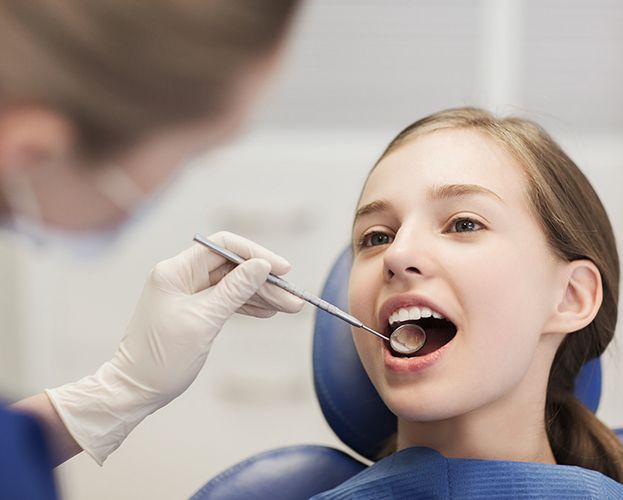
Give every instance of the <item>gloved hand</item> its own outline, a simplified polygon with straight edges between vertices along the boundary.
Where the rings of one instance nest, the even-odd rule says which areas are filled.
[[[75,441],[101,465],[108,455],[117,448],[133,428],[147,416],[168,403],[180,394],[193,382],[204,363],[214,339],[228,318],[236,311],[259,317],[268,317],[279,311],[294,313],[302,308],[304,301],[264,281],[270,271],[281,276],[291,268],[287,261],[259,245],[231,233],[219,232],[208,238],[250,260],[235,268],[222,257],[197,244],[176,256],[157,264],[150,274],[121,344],[112,359],[100,367],[95,374],[46,392],[56,410]]]

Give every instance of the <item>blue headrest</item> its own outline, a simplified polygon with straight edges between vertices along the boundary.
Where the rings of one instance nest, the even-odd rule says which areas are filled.
[[[367,376],[360,362],[352,340],[350,326],[344,322],[322,311],[317,311],[313,347],[313,363],[315,387],[321,408],[327,421],[337,435],[345,444],[364,457],[373,458],[381,449],[387,440],[396,430],[396,418],[384,404]],[[348,247],[338,258],[330,273],[322,293],[322,298],[348,311],[348,282],[352,259],[351,251]],[[590,409],[596,412],[601,393],[601,368],[599,358],[586,363],[576,379],[576,397]]]

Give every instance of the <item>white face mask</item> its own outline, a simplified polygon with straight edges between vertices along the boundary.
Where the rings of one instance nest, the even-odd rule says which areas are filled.
[[[104,254],[112,248],[122,234],[146,216],[156,203],[154,199],[148,200],[148,196],[122,168],[112,166],[103,170],[96,178],[96,185],[101,193],[127,214],[127,218],[122,222],[103,229],[79,231],[72,231],[48,226],[43,223],[39,204],[29,180],[24,176],[14,181],[6,192],[6,198],[12,213],[4,220],[0,221],[0,226],[23,235],[36,245],[52,248],[61,248],[74,256],[82,258],[94,257]]]

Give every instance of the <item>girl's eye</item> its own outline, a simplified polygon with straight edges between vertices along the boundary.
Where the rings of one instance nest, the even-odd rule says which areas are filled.
[[[364,248],[377,246],[391,244],[393,241],[393,237],[385,233],[377,231],[374,231],[363,235],[360,240],[359,247]]]
[[[466,217],[460,217],[455,219],[450,222],[450,232],[460,233],[465,232],[474,232],[483,229],[482,225],[476,221],[470,218]]]

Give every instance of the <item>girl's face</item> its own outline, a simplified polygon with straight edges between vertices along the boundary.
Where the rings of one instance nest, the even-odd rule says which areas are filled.
[[[376,330],[390,335],[390,323],[433,314],[431,319],[420,320],[426,327],[428,342],[415,358],[393,357],[384,341],[357,330],[353,332],[355,344],[367,373],[386,404],[400,418],[410,421],[428,422],[456,417],[503,402],[508,407],[543,404],[550,365],[564,334],[553,331],[548,323],[562,297],[561,263],[550,250],[544,236],[529,208],[522,168],[505,149],[482,132],[446,129],[424,134],[406,143],[383,159],[369,177],[362,194],[353,230],[355,253],[350,282],[350,309],[352,314]],[[450,322],[434,318],[441,315]]]

